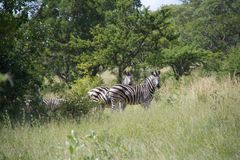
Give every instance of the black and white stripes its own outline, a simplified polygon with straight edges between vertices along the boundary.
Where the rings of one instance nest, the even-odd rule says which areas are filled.
[[[48,109],[53,110],[54,110],[64,103],[66,101],[64,99],[55,97],[44,97],[42,100],[43,103]]]
[[[110,105],[111,102],[109,98],[107,92],[108,94],[109,88],[105,87],[97,87],[93,89],[92,88],[89,92],[88,90],[88,95],[92,101],[97,102],[101,102],[105,104]]]
[[[105,87],[97,87],[95,88],[94,88],[88,91],[88,95],[92,101],[96,102],[101,103],[104,105],[109,105],[109,106],[111,105],[111,101],[108,95],[109,88]],[[124,72],[125,76],[122,82],[122,84],[127,85],[131,85],[133,82],[133,77],[131,73],[129,72]]]
[[[156,88],[160,88],[160,71],[156,72],[152,72],[150,76],[146,78],[144,83],[139,85],[133,86],[120,84],[112,86],[109,90],[109,97],[111,100],[111,105],[112,109],[117,109],[119,108],[123,110],[126,106],[126,104],[140,104],[144,106],[144,108],[148,108],[149,105],[153,98]]]

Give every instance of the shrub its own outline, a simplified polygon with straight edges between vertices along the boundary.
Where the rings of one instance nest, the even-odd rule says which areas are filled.
[[[231,49],[230,53],[229,54],[229,55],[225,61],[224,66],[224,70],[228,72],[233,76],[240,76],[240,62],[239,64],[240,60],[240,44],[236,47]]]
[[[97,86],[100,86],[103,82],[101,78],[99,77],[86,77],[75,81],[71,86],[71,90],[70,88],[66,93],[65,97],[66,101],[60,110],[61,114],[74,117],[82,115],[88,113],[93,106],[93,102],[91,102],[87,95],[87,92],[91,89]]]

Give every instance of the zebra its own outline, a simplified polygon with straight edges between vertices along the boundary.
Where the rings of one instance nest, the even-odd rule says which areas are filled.
[[[42,98],[42,101],[45,106],[49,109],[53,111],[54,110],[64,103],[65,101],[66,100],[62,98],[52,97],[46,97]]]
[[[124,72],[125,77],[124,78],[122,81],[122,84],[127,85],[133,85],[133,74],[131,72],[125,71],[127,72]]]
[[[118,108],[122,111],[124,110],[127,104],[133,104],[131,105],[140,104],[146,109],[148,108],[153,98],[156,88],[160,88],[160,71],[154,71],[153,73],[152,71],[150,76],[146,78],[144,83],[139,85],[133,86],[121,84],[115,85],[110,88],[109,91],[108,95],[109,95],[111,102],[111,106],[112,110]],[[122,106],[117,106],[117,105],[121,105]]]
[[[100,107],[98,108],[102,109],[104,107],[102,106],[108,105],[106,106],[111,106],[111,101],[108,95],[109,89],[108,87],[103,87],[103,86],[101,87],[97,87],[92,89],[88,91],[88,95],[90,99],[94,102],[100,103]],[[124,72],[124,78],[122,82],[122,84],[127,85],[132,85],[133,83],[133,76],[131,72]]]

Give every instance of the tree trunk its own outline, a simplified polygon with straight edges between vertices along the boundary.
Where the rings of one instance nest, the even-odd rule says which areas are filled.
[[[97,65],[90,67],[90,71],[91,75],[90,73],[91,76],[96,76],[99,71],[99,66],[101,65]]]
[[[171,65],[172,68],[174,73],[175,79],[178,81],[180,79],[180,75],[178,70],[176,66],[175,65]]]
[[[122,82],[123,68],[122,66],[118,66],[118,73],[117,82],[120,83]]]

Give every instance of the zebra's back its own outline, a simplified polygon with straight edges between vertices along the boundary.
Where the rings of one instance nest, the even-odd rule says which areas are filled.
[[[42,99],[43,103],[47,108],[48,106],[48,109],[54,110],[55,109],[62,105],[65,101],[65,99],[54,97],[46,97]]]
[[[142,103],[142,99],[143,89],[141,89],[145,86],[139,85],[133,86],[129,85],[125,85],[119,84],[118,85],[112,86],[109,90],[109,96],[113,99],[117,99],[121,101],[123,101],[129,104],[138,104]]]
[[[95,88],[94,88],[89,91],[88,90],[88,95],[92,101],[97,102],[104,103],[104,105],[110,106],[111,104],[111,100],[109,96],[109,88],[105,87],[97,87]],[[128,85],[132,85],[133,77],[132,73],[128,72],[124,72],[125,76],[123,81],[122,82],[123,84]]]

